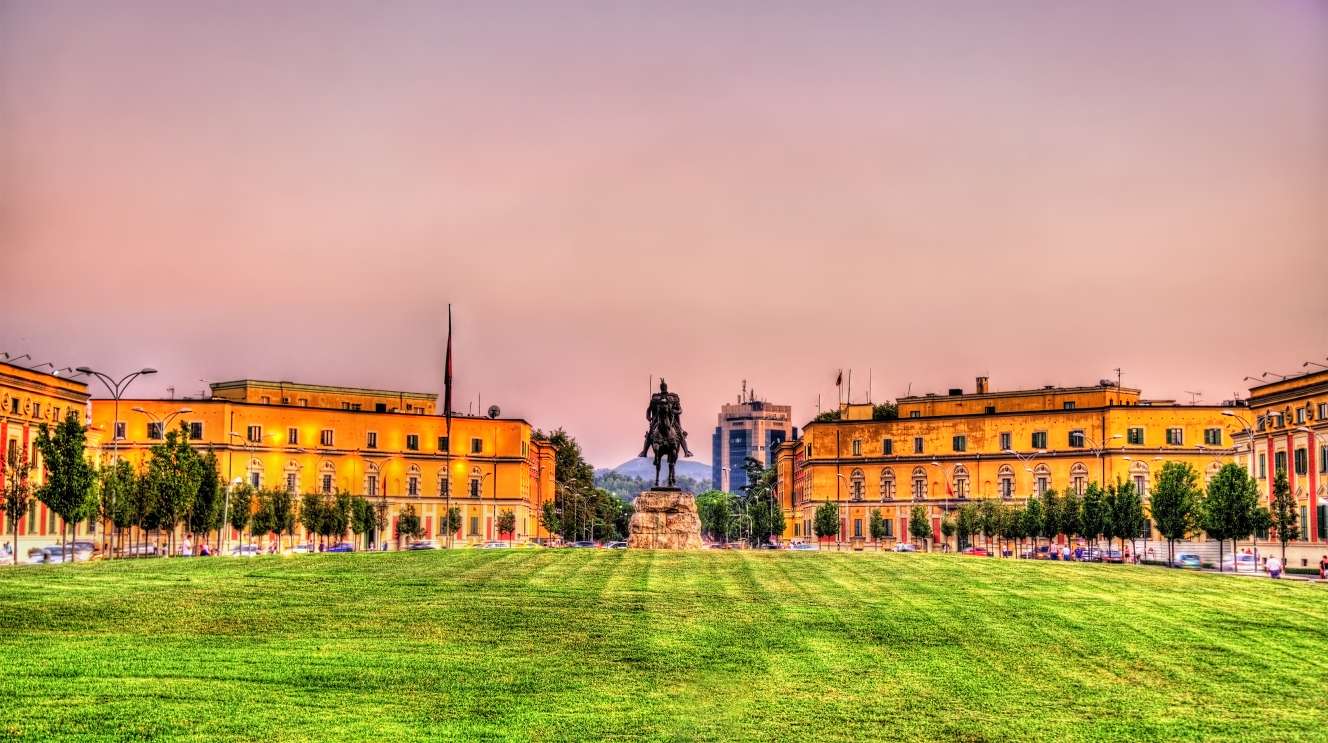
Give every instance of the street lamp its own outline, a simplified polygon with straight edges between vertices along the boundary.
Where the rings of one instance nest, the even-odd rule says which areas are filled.
[[[1098,444],[1086,431],[1082,434],[1085,441],[1089,446],[1089,450],[1093,452],[1095,457],[1099,459],[1101,476],[1104,486],[1106,481],[1105,470],[1105,466],[1106,462],[1102,455],[1105,451],[1108,444],[1112,441],[1124,438],[1121,434],[1115,434],[1108,436],[1102,444]]]
[[[1244,426],[1250,453],[1249,467],[1251,476],[1255,476],[1255,457],[1254,434],[1254,428],[1247,419],[1231,410],[1223,410],[1221,415],[1234,418]]]
[[[498,530],[497,520],[498,514],[497,508],[498,508],[496,493],[496,478],[495,481],[495,490],[493,502],[493,536],[497,542]],[[480,488],[483,495],[484,481],[495,473],[489,472],[482,474]]]
[[[843,488],[838,487],[838,482],[837,480],[836,497],[837,513],[836,536],[836,551],[840,549],[842,531],[847,519],[843,514],[842,507],[842,492]],[[836,472],[836,477],[848,484],[848,478],[841,473]]]
[[[220,546],[224,551],[224,545],[228,541],[229,529],[228,525],[230,498],[231,490],[242,482],[242,478],[235,478],[232,482],[232,488],[228,488],[225,494],[223,514],[223,530],[225,535]],[[230,438],[240,437],[247,454],[247,459],[252,457],[253,446],[246,437],[237,432],[231,431],[228,435],[227,445],[230,446]],[[232,473],[233,473],[233,454],[227,457],[230,461]]]
[[[1031,465],[1039,456],[1047,454],[1047,450],[1043,449],[1035,450],[1026,455],[1021,454],[1012,449],[1005,449],[1003,453],[1016,458],[1026,471],[1032,474],[1034,471]]]
[[[118,405],[119,401],[131,383],[138,377],[158,373],[155,369],[146,367],[126,375],[117,381],[105,374],[92,369],[86,366],[79,366],[74,371],[95,377],[101,381],[111,395],[113,402],[112,443],[114,461],[118,462],[118,448],[119,432]],[[106,548],[105,533],[103,533],[103,549]],[[103,520],[103,532],[107,531]],[[111,503],[112,509],[115,503]]]
[[[150,421],[160,426],[160,433],[163,439],[171,421],[177,416],[193,412],[191,408],[185,407],[179,409],[168,414],[163,418],[155,413],[138,406],[131,408],[131,411],[139,413],[149,418]]]

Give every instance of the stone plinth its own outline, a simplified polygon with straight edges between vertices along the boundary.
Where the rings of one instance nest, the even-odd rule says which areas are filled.
[[[703,547],[700,533],[701,525],[694,496],[690,493],[674,488],[656,488],[641,493],[634,502],[635,509],[630,521],[628,544],[629,548],[662,549],[699,549]]]

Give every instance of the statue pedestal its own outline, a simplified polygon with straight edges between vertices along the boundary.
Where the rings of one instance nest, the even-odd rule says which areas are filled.
[[[701,549],[703,545],[700,534],[701,526],[694,495],[676,488],[654,488],[639,494],[634,503],[634,511],[629,524],[628,547],[640,549]]]

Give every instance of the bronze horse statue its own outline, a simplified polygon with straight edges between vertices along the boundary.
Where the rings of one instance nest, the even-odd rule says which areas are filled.
[[[670,393],[665,381],[661,379],[659,393],[653,393],[646,412],[646,417],[650,424],[640,456],[644,457],[653,449],[655,473],[655,488],[659,487],[662,460],[667,458],[668,464],[667,488],[675,488],[675,468],[680,452],[687,457],[693,456],[687,447],[686,433],[681,427],[680,417],[681,413],[680,397],[675,393]]]

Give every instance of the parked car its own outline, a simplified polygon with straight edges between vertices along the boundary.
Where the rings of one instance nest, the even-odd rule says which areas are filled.
[[[73,550],[73,556],[74,560],[82,562],[91,560],[96,552],[96,548],[95,544],[89,541],[75,541],[68,544]]]
[[[917,548],[913,543],[902,542],[897,544],[891,549],[895,552],[904,553],[909,553],[916,552]]]
[[[506,549],[510,547],[508,543],[501,541],[487,541],[477,546],[483,549]]]
[[[149,556],[156,556],[158,553],[157,545],[149,543],[150,544],[132,544],[124,550],[125,555],[142,557]]]
[[[1079,559],[1086,562],[1102,562],[1102,551],[1097,548],[1086,548],[1083,551]]]
[[[316,551],[313,545],[309,544],[300,544],[292,547],[289,551],[293,554],[308,554]]]
[[[261,555],[262,553],[259,547],[253,544],[245,544],[243,545],[237,545],[232,548],[230,552],[231,556],[236,557],[255,557]]]
[[[1109,563],[1124,563],[1124,557],[1121,551],[1117,550],[1107,550],[1102,553],[1102,561]]]
[[[325,552],[334,553],[341,553],[354,552],[355,550],[354,545],[349,542],[340,542],[330,546],[325,549]]]
[[[594,541],[586,540],[572,542],[569,546],[573,548],[596,548],[599,546]]]
[[[989,551],[984,548],[978,547],[969,547],[963,550],[962,549],[962,554],[973,556],[990,556]]]
[[[1174,563],[1178,567],[1192,569],[1200,569],[1202,566],[1200,555],[1189,553],[1178,555]]]
[[[1234,562],[1231,555],[1227,555],[1223,561],[1223,569],[1228,571],[1239,572],[1258,572],[1258,562],[1256,557],[1252,554],[1239,554],[1235,556]]]
[[[791,551],[817,551],[818,549],[817,545],[811,543],[799,542],[792,542],[786,548]]]
[[[627,541],[614,541],[608,543],[604,545],[604,548],[609,549],[627,549]]]
[[[438,549],[437,543],[433,540],[420,540],[411,542],[407,545],[407,549],[412,551],[423,550],[429,550]]]

